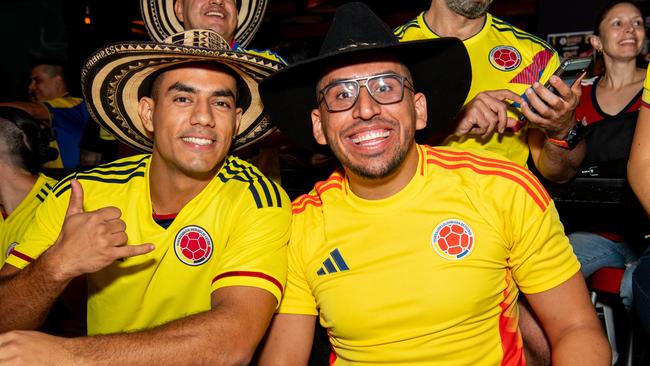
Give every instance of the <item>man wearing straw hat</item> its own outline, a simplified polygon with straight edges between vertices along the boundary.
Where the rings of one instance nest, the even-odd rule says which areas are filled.
[[[231,51],[226,42],[213,31],[195,30],[172,36],[163,43],[126,43],[106,47],[89,58],[82,72],[82,87],[92,115],[121,141],[152,153],[130,157],[84,172],[76,173],[57,184],[36,214],[32,231],[15,248],[0,272],[0,330],[37,329],[53,302],[71,280],[86,275],[88,292],[87,313],[88,337],[65,339],[30,331],[12,331],[0,335],[0,363],[117,365],[248,364],[282,295],[286,272],[286,251],[291,213],[285,192],[248,163],[227,154],[231,147],[252,144],[265,132],[260,126],[263,109],[257,92],[257,83],[282,65],[257,56]]]
[[[421,140],[448,126],[467,96],[471,75],[468,53],[460,40],[453,38],[399,43],[388,27],[362,3],[349,3],[338,9],[318,57],[291,65],[262,82],[260,89],[265,106],[281,131],[306,148],[327,144],[343,166],[325,181],[317,183],[312,191],[294,201],[287,288],[260,357],[263,365],[306,365],[316,319],[328,330],[333,349],[331,364],[460,365],[525,365],[517,308],[518,291],[524,292],[551,339],[554,365],[609,365],[610,352],[574,256],[550,197],[529,171],[492,153],[416,144],[416,129]]]

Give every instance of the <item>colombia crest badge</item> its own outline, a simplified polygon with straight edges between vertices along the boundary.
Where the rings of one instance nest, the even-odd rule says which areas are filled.
[[[213,243],[211,237],[202,227],[192,225],[182,228],[177,234],[174,241],[174,251],[179,260],[184,263],[191,266],[198,266],[204,264],[211,258],[213,251]]]
[[[518,50],[513,47],[509,46],[497,46],[492,49],[489,54],[489,61],[492,66],[497,69],[503,71],[510,71],[515,69],[521,64],[522,58]]]
[[[450,219],[444,221],[437,225],[432,234],[432,245],[437,254],[443,258],[449,260],[460,260],[470,255],[474,248],[475,242],[474,235],[470,227],[463,221],[455,219]]]

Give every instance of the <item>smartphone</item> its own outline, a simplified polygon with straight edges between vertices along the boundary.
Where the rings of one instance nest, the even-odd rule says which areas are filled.
[[[570,87],[573,85],[578,78],[586,69],[590,65],[592,61],[592,57],[582,57],[580,58],[575,58],[565,59],[556,70],[553,74],[559,77]],[[553,87],[549,84],[548,80],[544,87],[557,94]]]
[[[592,62],[592,57],[580,57],[578,58],[573,58],[565,59],[555,71],[553,75],[560,77],[570,88]],[[558,95],[557,91],[552,86],[548,80],[543,86],[548,89],[557,95]],[[524,91],[522,97],[528,104],[528,99]],[[523,122],[525,118],[523,114],[519,116],[519,120]],[[529,104],[532,111],[536,112],[534,108]],[[519,105],[513,103],[513,106],[519,107]]]

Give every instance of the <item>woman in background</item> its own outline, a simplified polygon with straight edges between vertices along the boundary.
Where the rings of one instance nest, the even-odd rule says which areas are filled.
[[[629,1],[612,1],[605,6],[596,19],[594,34],[589,40],[604,64],[604,73],[583,84],[582,96],[576,111],[576,117],[588,126],[586,136],[588,148],[585,167],[598,170],[601,176],[608,173],[624,178],[632,136],[641,104],[641,98],[645,76],[645,69],[637,67],[637,59],[642,50],[645,39],[644,18],[638,6]],[[588,277],[600,268],[607,267],[627,268],[621,284],[620,294],[626,307],[631,307],[633,303],[632,297],[631,276],[637,258],[637,254],[619,228],[599,228],[600,232],[577,232],[568,236],[580,263],[583,276]],[[600,221],[609,222],[617,221],[607,219]]]

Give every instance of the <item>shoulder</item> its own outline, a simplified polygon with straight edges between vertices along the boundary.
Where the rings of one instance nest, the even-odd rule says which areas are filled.
[[[530,46],[544,49],[549,51],[556,52],[549,43],[538,37],[532,34],[522,30],[496,17],[489,15],[491,18],[490,30],[495,33],[508,38],[514,43],[523,46]]]
[[[322,209],[323,203],[331,204],[342,198],[345,190],[344,178],[344,174],[342,170],[338,169],[331,174],[328,179],[316,183],[314,187],[309,193],[301,195],[292,202],[292,211],[295,217],[299,216],[320,215]]]
[[[530,198],[544,212],[551,202],[550,197],[539,180],[527,169],[497,154],[485,150],[460,149],[449,147],[433,147],[425,146],[426,161],[429,179],[436,179],[441,176],[450,176],[468,189],[476,190],[479,196],[493,199],[498,203],[503,199],[523,194]]]
[[[67,95],[65,96],[45,101],[43,103],[50,107],[57,109],[73,108],[84,104],[83,99]]]
[[[394,34],[400,41],[404,41],[424,38],[424,34],[423,30],[428,28],[423,19],[424,11],[416,17],[410,20],[404,24],[394,29]]]
[[[280,207],[289,207],[289,199],[285,192],[278,184],[261,173],[257,167],[243,160],[233,156],[228,156],[223,166],[215,178],[225,185],[229,191],[230,197],[239,197],[243,196],[252,200],[257,208]]]
[[[75,179],[80,182],[85,191],[89,189],[97,188],[101,189],[103,193],[110,194],[111,187],[122,187],[126,184],[132,182],[134,178],[144,178],[146,173],[147,165],[150,160],[151,155],[148,154],[144,155],[137,155],[117,160],[113,162],[101,165],[89,170],[76,172],[62,179],[54,186],[52,191],[55,197],[59,197],[70,189],[70,180]]]

